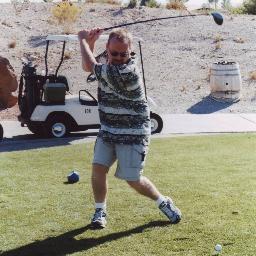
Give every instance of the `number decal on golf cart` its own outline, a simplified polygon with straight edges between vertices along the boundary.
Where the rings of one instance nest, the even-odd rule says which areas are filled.
[[[85,110],[85,114],[90,114],[91,113],[91,109],[87,109],[87,107]]]

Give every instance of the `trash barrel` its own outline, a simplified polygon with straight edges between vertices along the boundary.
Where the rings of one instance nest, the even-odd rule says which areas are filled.
[[[236,102],[240,100],[241,94],[241,87],[242,83],[240,70],[239,68],[239,64],[235,62],[229,62],[223,61],[225,62],[218,62],[213,64],[210,71],[210,84],[211,92],[210,96],[215,100],[223,102]]]

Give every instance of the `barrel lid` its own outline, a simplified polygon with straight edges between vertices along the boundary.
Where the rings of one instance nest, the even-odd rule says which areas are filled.
[[[214,62],[214,64],[221,65],[233,65],[238,64],[236,62],[232,61],[220,61],[218,62]]]

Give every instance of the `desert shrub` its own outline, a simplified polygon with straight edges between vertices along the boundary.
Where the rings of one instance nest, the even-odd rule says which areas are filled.
[[[256,0],[246,0],[245,2],[244,0],[243,6],[244,12],[248,14],[256,14]]]
[[[242,6],[238,7],[232,7],[230,8],[230,12],[233,14],[242,14],[246,13],[246,11],[244,7],[245,6]]]
[[[63,0],[63,1],[55,5],[54,6],[51,10],[52,15],[54,20],[57,20],[58,25],[62,25],[64,29],[63,33],[68,34],[73,33],[72,28],[72,24],[76,22],[80,15],[82,10],[74,3],[73,3],[69,0]]]
[[[75,4],[70,1],[66,0],[62,2],[57,4],[52,8],[52,12],[53,16],[58,22],[60,24],[68,23],[72,23],[76,22],[76,21],[79,16],[81,12],[81,9]]]
[[[182,10],[186,9],[186,7],[184,3],[188,1],[185,0],[169,0],[169,3],[166,4],[166,8],[169,9]]]
[[[214,39],[214,43],[217,43],[221,41],[224,41],[223,37],[221,36],[223,35],[217,34]]]
[[[150,0],[146,2],[146,6],[152,8],[159,8],[160,6],[159,2],[158,4],[156,0]]]
[[[130,0],[127,7],[130,8],[135,8],[137,5],[137,0]]]

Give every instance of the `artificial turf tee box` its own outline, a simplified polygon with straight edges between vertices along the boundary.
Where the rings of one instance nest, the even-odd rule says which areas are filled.
[[[174,138],[152,139],[144,175],[151,179],[163,194],[172,196],[178,207],[182,210],[183,220],[177,225],[168,225],[165,216],[161,215],[153,202],[137,194],[124,182],[113,177],[114,168],[109,172],[108,217],[108,227],[100,232],[87,229],[94,209],[90,180],[93,143],[5,153],[0,153],[0,245],[1,255],[130,255],[145,255],[198,256],[213,255],[215,244],[222,244],[222,255],[256,256],[256,223],[255,219],[256,207],[256,136],[252,134],[238,135],[179,137]],[[80,172],[80,181],[74,184],[66,184],[66,175],[72,168]]]

